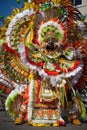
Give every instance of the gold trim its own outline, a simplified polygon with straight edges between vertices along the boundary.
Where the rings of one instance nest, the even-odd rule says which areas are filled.
[[[17,64],[15,65],[19,67],[17,68],[20,68],[24,71],[28,73],[29,72],[29,68],[25,67],[21,62],[20,58],[14,55],[13,54],[13,58],[12,58],[14,63]]]

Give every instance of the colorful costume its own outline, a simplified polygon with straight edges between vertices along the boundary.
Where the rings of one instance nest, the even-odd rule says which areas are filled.
[[[14,90],[11,91],[6,100],[6,109],[14,119],[19,115],[20,118],[17,118],[15,122],[16,124],[20,124],[27,120],[30,125],[37,126],[47,126],[52,125],[54,126],[65,125],[65,121],[62,118],[61,114],[64,109],[68,108],[71,103],[71,108],[69,108],[69,120],[71,121],[78,118],[79,114],[83,119],[85,115],[81,106],[85,106],[80,99],[76,91],[82,89],[80,86],[76,87],[79,78],[82,76],[85,84],[87,76],[83,76],[84,63],[83,56],[87,56],[87,52],[85,50],[87,46],[87,42],[80,29],[78,22],[81,22],[81,16],[78,20],[78,15],[81,15],[81,14],[74,12],[76,11],[68,0],[62,1],[64,0],[53,0],[49,2],[45,1],[38,1],[34,0],[36,1],[30,3],[26,2],[22,12],[18,9],[13,10],[13,14],[7,17],[7,22],[1,29],[6,28],[6,36],[2,35],[3,40],[7,44],[2,44],[1,48],[1,52],[4,52],[1,57],[2,58],[1,67],[1,73],[4,78],[10,80],[14,87]],[[70,119],[73,112],[75,114],[75,118]],[[17,14],[14,16],[15,12]],[[85,57],[85,62],[87,59]],[[71,95],[71,100],[70,97],[70,93]],[[73,109],[76,108],[76,110]]]

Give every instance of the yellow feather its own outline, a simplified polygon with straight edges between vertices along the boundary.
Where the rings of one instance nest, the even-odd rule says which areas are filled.
[[[13,19],[16,14],[20,13],[20,9],[16,8],[14,10],[13,8],[12,14],[6,18],[6,21],[10,21],[9,22]]]
[[[51,1],[55,4],[59,4],[61,0],[53,0]]]
[[[60,4],[64,6],[70,6],[71,5],[71,1],[69,0],[53,0],[51,1],[55,4]]]
[[[16,8],[14,10],[13,8],[12,15],[16,15],[16,14],[20,13],[20,9]]]
[[[40,7],[33,2],[32,3],[26,2],[25,2],[24,5],[23,10],[30,9],[28,8],[33,8],[36,13],[37,11],[39,8]]]

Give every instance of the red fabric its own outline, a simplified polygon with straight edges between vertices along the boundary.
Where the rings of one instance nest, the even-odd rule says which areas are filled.
[[[44,68],[44,71],[49,75],[57,75],[60,74],[56,71],[50,71]]]
[[[32,63],[30,64],[40,67],[38,66],[43,66],[45,64],[42,62],[37,63],[31,60],[28,55],[29,52],[27,47],[25,47],[25,49],[26,59],[27,59],[29,63]]]
[[[7,45],[8,44],[3,44],[3,45],[7,50],[8,51],[11,53],[13,53],[19,57],[20,57],[20,53],[15,50]]]

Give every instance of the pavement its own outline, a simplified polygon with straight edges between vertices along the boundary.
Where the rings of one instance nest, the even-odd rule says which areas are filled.
[[[66,126],[55,127],[49,126],[51,127],[37,127],[29,126],[29,124],[27,123],[20,125],[15,125],[13,120],[12,120],[8,114],[3,111],[0,111],[0,130],[25,130],[23,129],[28,130],[87,130],[87,122],[81,124],[83,125],[79,126],[76,126],[70,123],[67,123]]]

